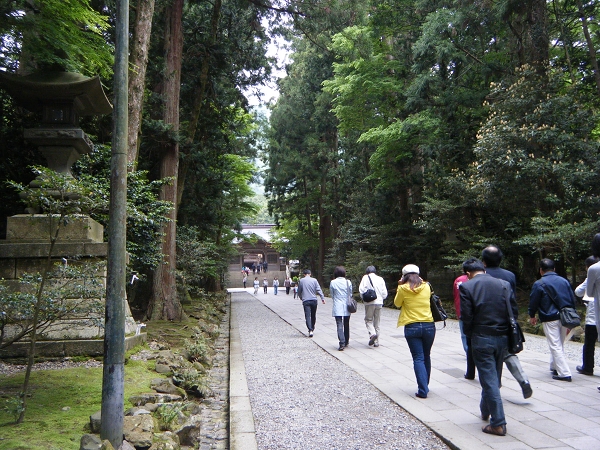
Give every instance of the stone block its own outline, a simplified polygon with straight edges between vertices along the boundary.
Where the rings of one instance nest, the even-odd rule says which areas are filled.
[[[50,241],[50,237],[54,234],[59,224],[59,217],[40,214],[30,215],[26,214],[12,216],[7,219],[7,241],[37,242],[41,243]],[[60,224],[58,238],[58,242],[65,241],[73,241],[103,243],[103,226],[88,216],[83,215],[70,216],[67,222]]]
[[[6,259],[0,259],[0,279],[16,279],[16,258],[8,258]]]

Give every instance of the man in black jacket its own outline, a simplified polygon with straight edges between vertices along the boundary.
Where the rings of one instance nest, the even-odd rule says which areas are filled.
[[[491,245],[482,250],[482,259],[486,273],[496,278],[508,281],[511,287],[516,299],[516,279],[513,273],[505,269],[499,267],[503,257],[502,251],[496,246]],[[526,399],[532,396],[532,389],[527,376],[524,371],[517,356],[508,352],[504,358],[504,363],[519,384],[522,390],[523,396]]]
[[[490,424],[483,427],[482,432],[502,436],[506,435],[506,423],[500,391],[503,361],[508,345],[509,318],[507,305],[509,301],[515,319],[519,313],[513,291],[508,282],[493,277],[486,273],[482,262],[474,258],[463,263],[463,267],[470,279],[459,286],[461,315],[465,334],[470,338],[475,364],[479,373],[479,378],[482,389],[482,394],[480,403],[481,419],[486,420],[490,419]]]

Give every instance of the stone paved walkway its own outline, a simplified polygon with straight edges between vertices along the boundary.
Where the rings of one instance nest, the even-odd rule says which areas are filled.
[[[535,392],[530,399],[523,400],[520,388],[508,371],[504,370],[502,394],[507,420],[508,435],[502,438],[481,433],[482,422],[478,416],[481,389],[478,382],[463,379],[465,360],[459,334],[449,329],[438,330],[432,353],[432,371],[429,397],[425,399],[414,398],[416,386],[410,353],[401,328],[396,327],[397,311],[388,310],[382,315],[380,348],[368,347],[368,335],[364,325],[364,311],[360,303],[358,312],[352,315],[350,347],[343,352],[338,351],[335,322],[331,315],[331,300],[327,299],[327,305],[319,304],[316,329],[313,341],[324,350],[353,369],[400,406],[424,423],[453,448],[478,450],[483,449],[600,449],[600,392],[596,389],[600,382],[600,377],[578,375],[575,370],[576,361],[568,361],[574,374],[572,383],[553,381],[549,372],[547,355],[526,349],[518,355]],[[256,443],[252,441],[252,422],[247,393],[244,389],[243,360],[239,351],[235,351],[236,323],[231,322],[232,356],[231,377],[238,379],[231,387],[231,449],[256,449]],[[255,297],[284,320],[302,333],[306,334],[303,312],[300,302],[281,292],[275,297],[270,287],[268,294],[259,293]],[[235,292],[240,290],[232,289],[235,304]],[[252,294],[252,288],[245,291]]]

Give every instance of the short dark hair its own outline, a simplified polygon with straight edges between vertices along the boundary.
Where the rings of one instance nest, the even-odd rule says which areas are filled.
[[[596,233],[593,237],[591,245],[592,255],[596,257],[600,257],[600,233]]]
[[[333,273],[334,274],[334,278],[343,277],[347,276],[346,275],[346,272],[344,267],[342,266],[336,266]]]
[[[369,265],[366,269],[366,274],[376,273],[376,269],[375,266],[371,265]]]
[[[309,269],[304,269],[303,273],[304,275],[311,274],[311,270]]]
[[[555,262],[552,260],[548,258],[544,258],[540,261],[539,265],[540,269],[545,272],[548,271],[554,271],[555,269]]]
[[[594,264],[600,261],[600,260],[598,257],[594,256],[588,256],[590,257],[586,258],[585,263],[586,269],[588,269]]]
[[[470,258],[463,262],[463,270],[465,273],[468,272],[472,272],[485,271],[485,268],[483,264],[479,259],[475,258]]]
[[[491,245],[483,249],[481,258],[484,263],[486,267],[499,267],[504,255],[500,249],[497,246]]]

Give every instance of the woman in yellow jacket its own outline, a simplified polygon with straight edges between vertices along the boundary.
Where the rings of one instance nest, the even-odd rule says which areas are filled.
[[[429,390],[428,386],[431,372],[431,364],[430,353],[435,337],[436,330],[431,311],[430,304],[431,290],[429,284],[420,279],[418,266],[409,263],[402,270],[402,275],[394,301],[395,305],[401,309],[398,321],[398,327],[405,326],[404,334],[412,355],[414,370],[418,386],[418,391],[415,395],[420,398],[427,398]]]

